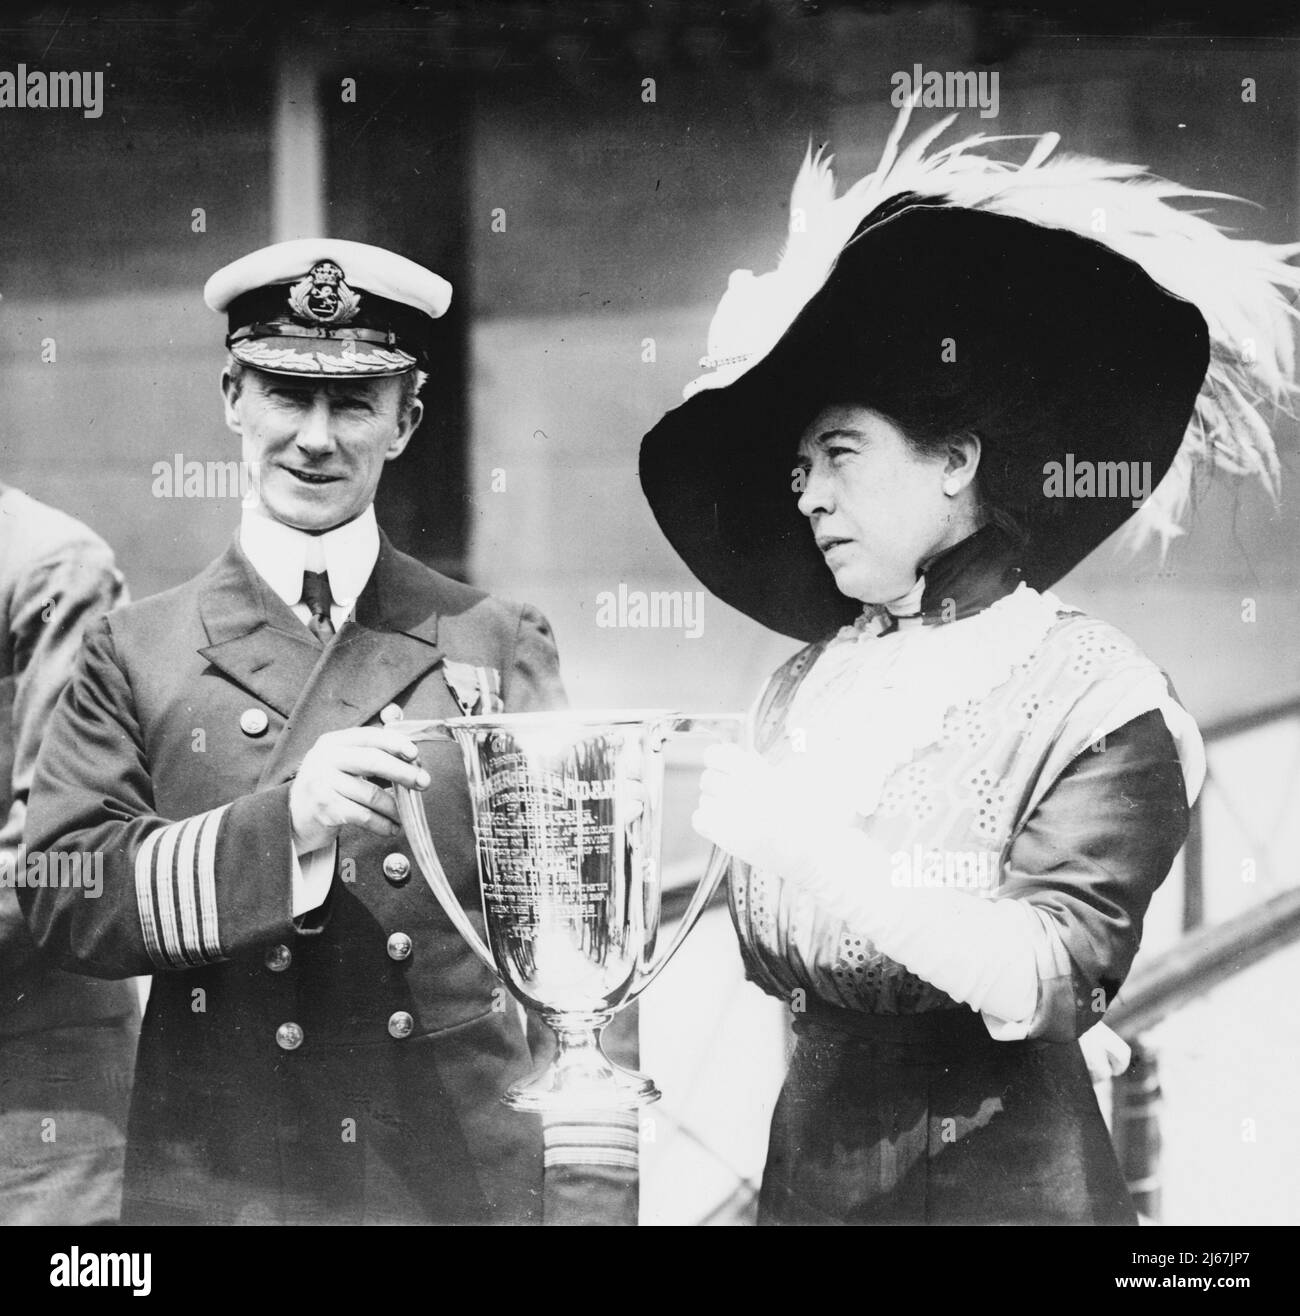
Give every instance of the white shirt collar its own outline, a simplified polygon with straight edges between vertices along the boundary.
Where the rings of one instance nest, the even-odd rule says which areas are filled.
[[[379,550],[379,534],[372,504],[356,519],[316,536],[277,522],[255,507],[244,508],[240,529],[240,546],[258,573],[290,608],[302,599],[303,574],[307,570],[327,572],[335,607],[351,608],[373,571]]]
[[[895,599],[888,601],[884,606],[896,617],[907,617],[919,614],[921,601],[925,588],[925,576],[921,575],[912,587],[902,595]]]

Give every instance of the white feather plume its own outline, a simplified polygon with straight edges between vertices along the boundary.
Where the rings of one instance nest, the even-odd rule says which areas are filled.
[[[1236,238],[1198,212],[1170,202],[1241,200],[1226,194],[1192,189],[1152,175],[1142,166],[1061,153],[1056,132],[1028,138],[977,134],[929,151],[958,116],[950,114],[902,147],[912,105],[900,111],[877,168],[838,197],[830,158],[809,149],[792,189],[790,231],[775,271],[755,279],[749,271],[737,271],[710,330],[710,354],[702,363],[718,372],[695,382],[687,393],[725,384],[767,352],[828,277],[839,255],[863,219],[888,199],[910,191],[958,206],[1012,215],[1095,239],[1140,264],[1159,285],[1199,307],[1211,338],[1211,362],[1186,433],[1170,471],[1124,528],[1124,541],[1132,550],[1158,537],[1162,553],[1179,533],[1200,481],[1215,470],[1257,477],[1276,499],[1280,466],[1266,413],[1287,411],[1297,391],[1294,375],[1295,298],[1300,289],[1300,243],[1280,244]],[[998,142],[1033,140],[1027,159],[1016,165],[983,152]]]

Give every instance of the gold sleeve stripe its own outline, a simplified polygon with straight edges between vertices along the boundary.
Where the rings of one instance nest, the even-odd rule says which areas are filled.
[[[219,933],[216,893],[216,849],[221,817],[229,805],[159,828],[142,842],[135,859],[136,893],[146,951],[158,968],[169,969],[197,966],[223,959]]]
[[[155,852],[150,874],[164,954],[170,967],[184,967],[184,961],[180,954],[180,940],[177,925],[174,887],[171,878],[175,862],[175,854],[179,825],[172,824],[163,828]]]
[[[147,836],[137,851],[135,859],[135,887],[145,948],[152,962],[160,968],[171,967],[163,952],[159,936],[153,892],[152,871],[153,859],[161,832],[160,828]]]
[[[184,963],[191,965],[202,963],[196,892],[196,843],[202,820],[202,815],[177,823],[177,835],[175,865],[175,888],[180,927],[180,954]]]
[[[198,848],[198,864],[200,907],[202,916],[203,948],[204,958],[210,961],[225,958],[220,943],[216,896],[215,869],[217,838],[221,819],[229,806],[223,806],[204,815]]]

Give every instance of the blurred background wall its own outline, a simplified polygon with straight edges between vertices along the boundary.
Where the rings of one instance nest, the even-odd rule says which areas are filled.
[[[697,588],[660,536],[636,486],[638,440],[697,372],[710,316],[733,268],[771,269],[783,239],[790,185],[808,143],[829,143],[845,184],[872,169],[893,118],[890,76],[899,69],[997,70],[999,116],[965,111],[950,135],[1061,132],[1065,149],[1136,162],[1182,182],[1252,199],[1223,213],[1244,234],[1294,240],[1300,191],[1300,71],[1291,27],[1251,23],[1229,6],[1172,9],[1165,20],[1139,20],[1119,5],[1031,10],[966,4],[609,3],[368,6],[133,5],[85,15],[57,6],[11,6],[0,21],[0,66],[104,71],[104,112],[0,110],[0,477],[85,519],[111,542],[137,598],[181,582],[220,551],[238,523],[238,498],[158,498],[157,464],[237,458],[218,406],[224,324],[201,303],[202,282],[221,264],[261,244],[313,230],[390,246],[446,274],[457,288],[419,436],[384,479],[379,519],[399,546],[476,585],[539,604],[554,622],[574,703],[742,708],[794,645],[706,598],[699,632],[599,626],[602,592]],[[1126,629],[1167,671],[1202,724],[1258,715],[1267,732],[1236,739],[1197,860],[1205,919],[1222,919],[1295,884],[1300,626],[1296,423],[1283,417],[1275,433],[1286,467],[1278,506],[1256,487],[1217,483],[1165,561],[1096,552],[1056,593]],[[745,1218],[784,1052],[782,1012],[742,982],[725,913],[714,912],[644,1005],[644,1062],[669,1094],[647,1137],[645,1219]],[[1170,1026],[1166,1219],[1300,1219],[1297,1188],[1269,1187],[1268,1165],[1300,1158],[1300,1138],[1266,1091],[1299,1078],[1296,1036],[1270,1048],[1300,965],[1292,949],[1238,979],[1221,1007],[1200,1003]],[[694,778],[689,751],[676,759],[667,849],[675,874],[697,870],[700,851],[686,824]],[[1180,865],[1152,913],[1148,951],[1171,946],[1188,926]],[[1243,1119],[1257,1120],[1253,1145],[1239,1135]]]

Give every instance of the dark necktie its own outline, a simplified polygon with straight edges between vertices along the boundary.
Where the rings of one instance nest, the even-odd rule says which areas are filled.
[[[333,600],[326,572],[304,571],[302,601],[307,605],[311,613],[311,618],[307,627],[322,645],[327,645],[335,634],[330,611]]]

